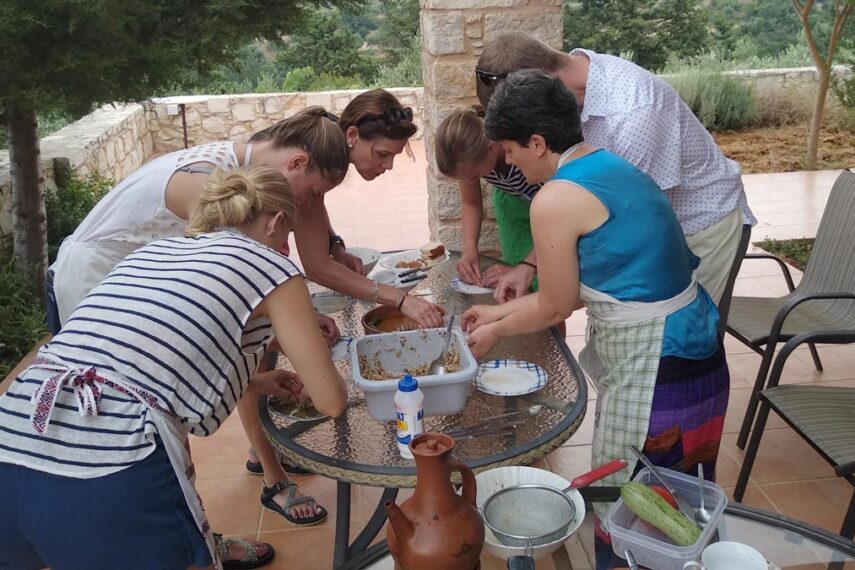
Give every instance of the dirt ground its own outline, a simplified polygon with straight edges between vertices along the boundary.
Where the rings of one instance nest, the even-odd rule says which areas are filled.
[[[741,163],[743,173],[782,172],[803,170],[803,162],[807,144],[809,124],[780,126],[737,131],[725,131],[712,134],[726,156]],[[817,169],[831,169],[855,166],[855,132],[826,124],[820,133]]]

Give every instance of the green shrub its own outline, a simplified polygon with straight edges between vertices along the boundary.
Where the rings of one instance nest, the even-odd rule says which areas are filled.
[[[110,189],[113,185],[114,181],[92,174],[83,178],[73,173],[64,186],[46,193],[45,201],[47,217],[47,233],[49,253],[49,261],[53,263],[62,240],[67,236],[71,234],[94,206]]]
[[[784,240],[766,239],[760,242],[755,242],[754,245],[788,262],[798,269],[803,271],[807,264],[811,252],[815,242],[815,238],[801,238],[797,239]]]
[[[406,50],[401,53],[397,62],[393,65],[382,65],[372,87],[390,88],[395,87],[414,87],[423,85],[421,55],[421,43],[420,36],[416,35],[411,41]]]
[[[10,256],[1,256],[0,261],[0,381],[4,378],[14,367],[47,332],[44,315],[44,309],[40,300],[29,292],[29,279],[25,268],[20,267]]]
[[[755,103],[751,89],[733,77],[725,75],[719,70],[695,69],[666,78],[671,84],[706,128],[712,131],[745,128],[753,122],[756,112]]]

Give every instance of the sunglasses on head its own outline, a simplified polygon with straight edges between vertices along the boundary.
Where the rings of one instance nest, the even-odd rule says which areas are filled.
[[[403,108],[392,108],[386,109],[383,113],[374,115],[368,115],[359,120],[356,126],[359,126],[369,121],[376,120],[381,120],[386,124],[391,126],[399,123],[404,120],[408,121],[412,121],[413,117],[413,110],[409,107]]]
[[[486,86],[491,86],[495,83],[507,77],[508,73],[494,73],[483,70],[479,68],[476,68],[476,75],[479,81]]]

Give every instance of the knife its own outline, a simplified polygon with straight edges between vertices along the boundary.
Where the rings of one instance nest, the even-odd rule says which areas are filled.
[[[416,273],[423,270],[425,268],[421,267],[417,267],[402,272],[398,274],[398,277],[405,277]]]
[[[677,490],[662,476],[657,467],[652,464],[646,456],[635,446],[630,446],[630,448],[637,457],[650,471],[673,497],[677,503],[679,511],[686,515],[690,521],[694,524],[694,516],[695,510]]]
[[[423,279],[427,278],[427,274],[423,274],[421,275],[414,275],[401,279],[399,279],[399,283],[403,284],[406,283]]]

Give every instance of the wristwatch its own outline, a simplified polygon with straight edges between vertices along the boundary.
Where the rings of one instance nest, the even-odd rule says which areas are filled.
[[[331,252],[333,248],[336,244],[340,244],[341,246],[346,248],[343,238],[338,235],[334,234],[329,236],[329,251]]]

